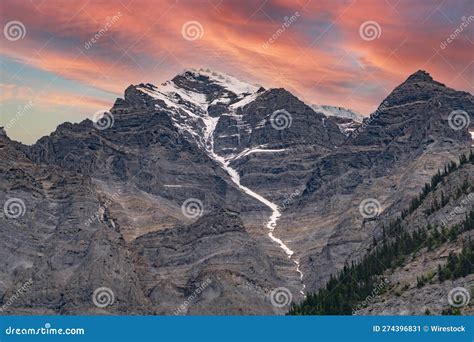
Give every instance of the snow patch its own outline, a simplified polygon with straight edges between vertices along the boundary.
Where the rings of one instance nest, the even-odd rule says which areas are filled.
[[[236,160],[243,157],[253,153],[276,153],[285,151],[287,149],[264,149],[257,147],[255,148],[250,148],[252,149],[247,148],[243,150],[243,151],[236,156],[231,158],[232,160]]]
[[[207,77],[215,83],[228,90],[238,95],[241,95],[247,93],[251,94],[257,91],[259,87],[242,81],[230,75],[221,72],[217,72],[206,69],[191,69],[190,72],[197,76],[202,75]]]
[[[292,259],[294,252],[280,239],[273,235],[278,219],[282,216],[278,205],[268,200],[259,194],[241,184],[238,172],[229,165],[231,161],[253,153],[277,153],[285,151],[285,149],[266,149],[264,144],[251,149],[246,149],[236,156],[232,154],[226,158],[214,153],[214,134],[219,118],[210,116],[208,112],[209,105],[220,103],[230,103],[229,94],[225,94],[222,98],[215,99],[212,103],[208,102],[205,94],[181,88],[171,81],[167,81],[158,88],[151,86],[140,86],[136,89],[145,93],[157,100],[161,100],[172,114],[171,120],[181,133],[187,132],[191,134],[199,145],[228,173],[231,179],[241,191],[256,199],[271,209],[272,213],[266,225],[269,238],[278,245],[295,265],[303,283],[303,274],[300,268],[299,261]],[[239,97],[238,101],[229,107],[229,112],[221,114],[238,118],[239,123],[243,115],[236,114],[235,110],[255,100],[258,96],[257,91],[259,87],[241,81],[229,75],[208,70],[190,70],[191,74],[185,72],[183,76],[190,79],[199,75],[207,76],[212,82],[233,93]],[[180,185],[168,184],[164,187],[181,187]],[[304,283],[301,291],[304,295]],[[244,123],[244,129],[249,130]],[[158,104],[154,106],[159,108]]]
[[[255,94],[248,95],[242,98],[242,99],[231,105],[230,106],[231,109],[236,109],[242,107],[243,107],[248,104],[255,100],[260,94],[258,93],[253,93]]]
[[[326,105],[316,105],[314,104],[309,106],[315,111],[323,114],[330,117],[332,116],[335,117],[350,119],[357,122],[362,123],[363,121],[363,116],[356,112],[352,110],[341,107],[332,106]]]

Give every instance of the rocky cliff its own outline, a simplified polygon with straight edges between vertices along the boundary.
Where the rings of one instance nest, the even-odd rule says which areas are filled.
[[[30,147],[10,140],[3,130],[0,135],[1,202],[5,205],[0,225],[2,263],[0,267],[0,302],[5,313],[235,314],[278,314],[287,312],[289,301],[300,302],[306,294],[319,289],[348,262],[362,258],[369,248],[380,220],[391,220],[439,169],[471,148],[470,126],[452,118],[472,120],[474,101],[472,95],[448,88],[421,71],[412,75],[386,98],[376,112],[362,122],[341,122],[341,118],[327,115],[306,104],[284,89],[266,89],[243,82],[231,76],[207,70],[189,70],[160,85],[147,84],[131,85],[109,111],[103,111],[100,117],[77,124],[65,123]],[[107,307],[94,302],[96,290],[105,288],[112,301]],[[20,297],[16,294],[26,284],[28,288]],[[284,299],[283,306],[275,302],[275,298]],[[283,289],[283,298],[275,294]]]

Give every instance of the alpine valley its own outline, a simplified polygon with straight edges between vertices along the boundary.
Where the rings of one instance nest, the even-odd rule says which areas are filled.
[[[207,315],[238,314],[474,314],[473,304],[454,309],[447,300],[452,288],[474,286],[473,228],[474,224],[474,158],[471,151],[474,131],[474,98],[470,93],[454,90],[435,80],[425,71],[416,71],[392,92],[367,119],[345,108],[307,104],[284,89],[266,89],[208,69],[188,70],[161,85],[145,84],[132,85],[96,123],[88,119],[78,124],[65,123],[30,147],[9,139],[4,129],[0,131],[0,203],[4,208],[0,222],[0,311],[4,314],[39,314]],[[112,293],[114,301],[105,307],[92,301],[95,290],[107,287]],[[20,208],[7,208],[12,199],[19,201]],[[11,215],[14,210],[23,210],[22,215]]]

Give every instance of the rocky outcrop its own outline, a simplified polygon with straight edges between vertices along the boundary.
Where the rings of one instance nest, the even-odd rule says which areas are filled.
[[[324,285],[330,276],[342,268],[346,262],[359,259],[367,252],[365,242],[372,240],[375,223],[361,215],[359,208],[363,200],[375,200],[380,213],[390,208],[390,214],[394,215],[405,207],[407,202],[418,193],[423,185],[450,160],[457,160],[462,153],[468,152],[472,141],[467,127],[457,130],[449,126],[448,117],[453,110],[462,109],[471,115],[474,111],[474,98],[468,93],[455,91],[433,80],[427,73],[420,71],[410,77],[390,94],[375,113],[361,125],[347,141],[332,153],[328,153],[317,159],[300,195],[294,198],[279,223],[283,238],[292,241],[299,251],[308,289],[314,290]]]
[[[301,290],[315,291],[348,262],[366,254],[380,221],[360,215],[359,206],[363,199],[375,199],[380,205],[380,220],[390,220],[438,169],[470,148],[471,138],[467,128],[456,130],[447,123],[451,110],[463,110],[473,116],[474,100],[470,94],[449,89],[423,72],[417,72],[394,90],[371,117],[345,131],[339,120],[314,110],[284,89],[266,89],[239,81],[231,76],[206,70],[190,70],[159,86],[148,84],[131,85],[100,122],[65,123],[32,146],[26,146],[11,140],[0,130],[0,204],[15,198],[24,202],[24,214],[17,218],[2,216],[0,223],[0,255],[5,262],[0,267],[0,301],[6,313],[71,314],[104,313],[137,314],[283,314],[287,308],[273,305],[269,297],[273,289],[285,287],[296,302],[302,299]],[[95,289],[108,287],[115,296],[114,304],[105,308],[95,305],[92,299]],[[26,282],[31,291],[16,299],[15,294]]]
[[[473,230],[459,234],[447,236],[443,243],[435,244],[429,248],[425,247],[405,258],[403,265],[386,271],[383,276],[386,280],[386,288],[373,296],[366,304],[361,306],[357,313],[361,315],[423,315],[430,314],[439,315],[453,307],[449,303],[449,299],[455,300],[454,293],[460,289],[467,292],[457,294],[463,296],[474,288],[474,278],[472,274],[454,279],[441,279],[438,273],[438,267],[446,264],[450,253],[458,255],[470,240],[474,238]],[[441,234],[447,234],[448,230],[460,224],[466,219],[466,215],[474,208],[474,164],[465,164],[451,174],[429,194],[420,206],[402,221],[402,225],[411,233],[429,226],[439,230]],[[463,305],[459,305],[459,312],[464,315],[472,315],[474,311],[474,305],[466,299]],[[423,283],[419,281],[422,277],[426,279]]]

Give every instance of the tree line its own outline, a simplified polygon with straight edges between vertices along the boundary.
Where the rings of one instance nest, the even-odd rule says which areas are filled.
[[[359,302],[364,301],[383,280],[383,274],[386,270],[395,268],[403,265],[407,257],[425,247],[431,249],[449,240],[455,239],[462,232],[474,229],[474,210],[467,213],[464,221],[450,228],[434,228],[430,225],[409,233],[403,223],[403,218],[405,218],[420,206],[429,193],[433,191],[442,180],[462,165],[468,163],[474,163],[474,155],[472,150],[468,156],[461,156],[459,164],[452,162],[447,165],[442,173],[440,169],[432,178],[430,183],[426,183],[420,195],[411,201],[409,208],[403,211],[401,217],[392,221],[387,227],[383,227],[383,239],[384,243],[380,243],[374,239],[374,249],[357,263],[346,264],[336,276],[331,275],[329,280],[325,287],[314,293],[308,294],[305,300],[299,304],[292,304],[289,315],[351,315]],[[448,261],[449,266],[445,266],[446,270],[442,271],[444,277],[452,277],[472,271],[466,264],[465,259],[452,256]],[[464,256],[472,257],[472,244],[469,243],[470,252],[466,251]]]

